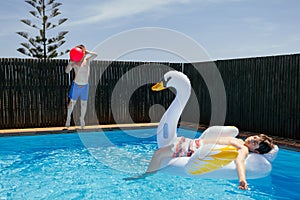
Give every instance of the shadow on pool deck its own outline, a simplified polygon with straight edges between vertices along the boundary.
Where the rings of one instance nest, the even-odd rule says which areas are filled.
[[[71,133],[80,132],[103,131],[117,129],[127,129],[150,128],[156,128],[158,125],[158,123],[138,123],[136,124],[119,124],[101,125],[87,126],[83,129],[80,128],[80,126],[73,126],[68,128],[64,127],[59,127],[37,128],[12,129],[4,129],[0,130],[0,137],[9,136],[16,136],[39,135],[48,134]],[[275,144],[279,145],[279,147],[296,151],[300,151],[300,140],[290,139],[271,135],[274,140]],[[256,135],[257,133],[250,132],[246,131],[241,131],[240,129],[239,137],[244,138],[252,135]],[[180,128],[195,129],[196,125],[184,122],[180,124]],[[203,131],[208,127],[204,125],[199,125],[197,129]]]

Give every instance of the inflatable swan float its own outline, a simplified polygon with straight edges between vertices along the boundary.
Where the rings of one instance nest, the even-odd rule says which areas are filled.
[[[197,149],[191,157],[179,157],[167,159],[164,159],[161,166],[162,167],[161,171],[169,174],[185,176],[191,177],[208,178],[238,179],[235,162],[235,159],[238,153],[235,147],[228,145],[216,145],[211,144],[207,145],[201,145],[199,149]],[[169,71],[164,76],[164,80],[152,87],[152,91],[159,91],[171,87],[176,89],[177,93],[175,98],[161,119],[157,129],[157,139],[158,147],[161,148],[174,143],[174,141],[177,137],[177,123],[190,96],[191,90],[190,82],[186,75],[180,72],[174,71]],[[247,179],[253,179],[265,177],[269,174],[272,168],[271,162],[275,159],[279,148],[275,145],[274,149],[270,153],[261,155],[261,154],[250,153],[245,161],[246,167]],[[200,139],[208,138],[227,137],[236,137],[239,131],[236,127],[230,126],[214,126],[205,130],[200,137]]]

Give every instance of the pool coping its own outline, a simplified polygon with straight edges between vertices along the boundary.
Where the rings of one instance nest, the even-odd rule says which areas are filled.
[[[117,129],[128,129],[151,128],[156,128],[159,123],[136,123],[134,124],[119,124],[97,125],[87,126],[83,129],[79,126],[72,126],[68,128],[64,127],[56,127],[34,128],[12,129],[0,129],[0,137],[19,136],[39,135],[50,134],[56,134],[63,133],[63,134],[80,132],[103,131]],[[285,138],[277,136],[272,136],[275,144],[282,148],[300,152],[300,140]],[[248,131],[244,131],[240,130],[239,137],[244,138],[252,135],[256,135],[257,133],[250,132]],[[197,124],[196,126],[192,124],[183,122],[180,125],[181,128],[193,129],[197,128]],[[198,130],[204,131],[208,127],[204,125],[198,125]]]
[[[83,130],[80,126],[70,126],[69,128],[65,127],[55,127],[35,128],[11,129],[0,129],[0,137],[9,136],[24,136],[33,135],[52,134],[56,134],[63,133],[63,134],[67,133],[84,132],[99,131],[103,130],[124,129],[129,129],[146,128],[157,127],[158,123],[139,123],[135,124],[115,124],[101,125],[97,125],[85,126]]]

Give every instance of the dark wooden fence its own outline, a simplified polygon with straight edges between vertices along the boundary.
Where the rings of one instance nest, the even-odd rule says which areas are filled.
[[[64,126],[66,117],[68,100],[68,93],[71,82],[75,76],[73,70],[70,77],[64,71],[68,60],[61,60],[15,59],[14,58],[8,59],[0,59],[0,72],[1,76],[0,85],[0,129],[17,128],[42,127]],[[149,108],[155,104],[161,104],[167,108],[175,94],[167,91],[161,93],[151,92],[152,83],[160,81],[167,69],[161,69],[161,63],[133,62],[120,62],[94,61],[91,63],[90,82],[90,95],[86,119],[86,125],[105,124],[114,124],[116,117],[120,123],[139,122],[150,122],[151,120],[148,114]],[[130,90],[125,87],[130,82],[139,82],[141,74],[148,75],[148,80],[149,84],[142,85],[129,100],[129,105],[126,107],[119,106],[118,116],[114,116],[111,109],[111,96],[118,81],[124,79],[125,90]],[[145,66],[136,72],[137,73],[133,80],[126,80],[125,74],[129,71],[136,68],[138,66]],[[176,70],[180,70],[180,64],[176,64],[164,63],[164,65],[171,66]],[[158,121],[162,113],[154,113],[153,120]],[[120,103],[125,105],[126,96],[119,96]],[[80,107],[80,103],[77,103],[74,110],[75,115]],[[152,68],[158,69],[153,73]],[[74,120],[79,120],[77,116]],[[128,118],[132,116],[132,121]]]
[[[228,96],[228,107],[227,122],[233,124],[237,123],[245,130],[251,130],[257,132],[263,132],[284,137],[298,139],[300,138],[300,54],[292,55],[269,57],[242,59],[216,62],[223,77]]]
[[[217,66],[222,76],[225,87],[227,99],[227,111],[225,125],[235,125],[241,130],[255,132],[260,132],[283,137],[295,139],[300,139],[300,54],[294,55],[288,55],[252,58],[225,60],[219,60],[214,62]],[[211,105],[208,91],[202,78],[193,67],[186,66],[184,71],[190,78],[198,97],[201,113],[200,123],[208,125],[211,118]],[[201,65],[212,65],[212,63],[197,63]]]
[[[94,61],[91,65],[90,88],[90,96],[95,97],[89,99],[89,103],[86,120],[87,125],[102,124],[122,123],[158,121],[161,116],[162,112],[152,112],[152,116],[149,116],[149,109],[156,104],[160,104],[167,108],[173,99],[175,94],[167,90],[157,93],[150,90],[152,83],[157,82],[168,69],[161,66],[166,66],[184,72],[190,79],[199,102],[200,118],[199,123],[209,125],[211,118],[211,99],[203,77],[198,72],[195,66],[203,66],[208,68],[212,65],[216,65],[222,77],[226,92],[226,103],[227,109],[225,125],[234,125],[243,130],[258,132],[300,140],[300,54],[292,55],[237,59],[190,64],[170,63],[124,62]],[[17,128],[63,126],[65,122],[68,100],[68,92],[70,84],[69,76],[64,71],[68,60],[49,60],[2,58],[0,62],[0,129]],[[118,100],[117,116],[111,111],[112,98]],[[112,97],[117,85],[122,85],[123,92]],[[131,95],[131,88],[138,86]],[[146,74],[146,85],[142,80]],[[75,75],[71,73],[71,81]],[[79,105],[74,110],[78,110]],[[78,119],[74,115],[74,120]]]

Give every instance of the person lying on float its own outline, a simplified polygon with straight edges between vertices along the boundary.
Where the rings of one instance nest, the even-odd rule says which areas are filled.
[[[157,136],[157,140],[159,149],[154,152],[148,168],[144,174],[129,178],[125,178],[125,180],[133,180],[142,178],[155,173],[161,169],[167,167],[163,165],[163,160],[179,157],[190,157],[194,154],[202,154],[205,156],[199,156],[190,161],[184,166],[189,173],[196,173],[200,174],[212,171],[222,167],[235,159],[236,168],[239,179],[239,189],[247,189],[248,185],[246,179],[246,169],[245,160],[250,152],[261,154],[269,153],[274,148],[273,139],[263,134],[248,137],[245,141],[235,138],[238,133],[238,128],[231,126],[215,126],[208,128],[198,139],[193,139],[182,137],[178,137],[176,130],[179,117],[190,95],[191,88],[189,79],[182,72],[172,71],[166,73],[164,77],[165,81],[158,83],[151,88],[155,91],[160,91],[166,88],[171,87],[176,88],[177,94],[172,103],[162,118],[158,127]],[[218,152],[210,155],[206,151],[212,151],[215,145],[225,145],[225,147],[217,149]],[[209,163],[204,165],[197,161],[206,159],[206,157],[210,157],[203,163]],[[226,147],[226,144],[236,148],[234,151],[231,147]],[[208,148],[204,146],[213,146]],[[200,163],[201,167],[196,165]],[[224,158],[220,158],[223,154]]]

